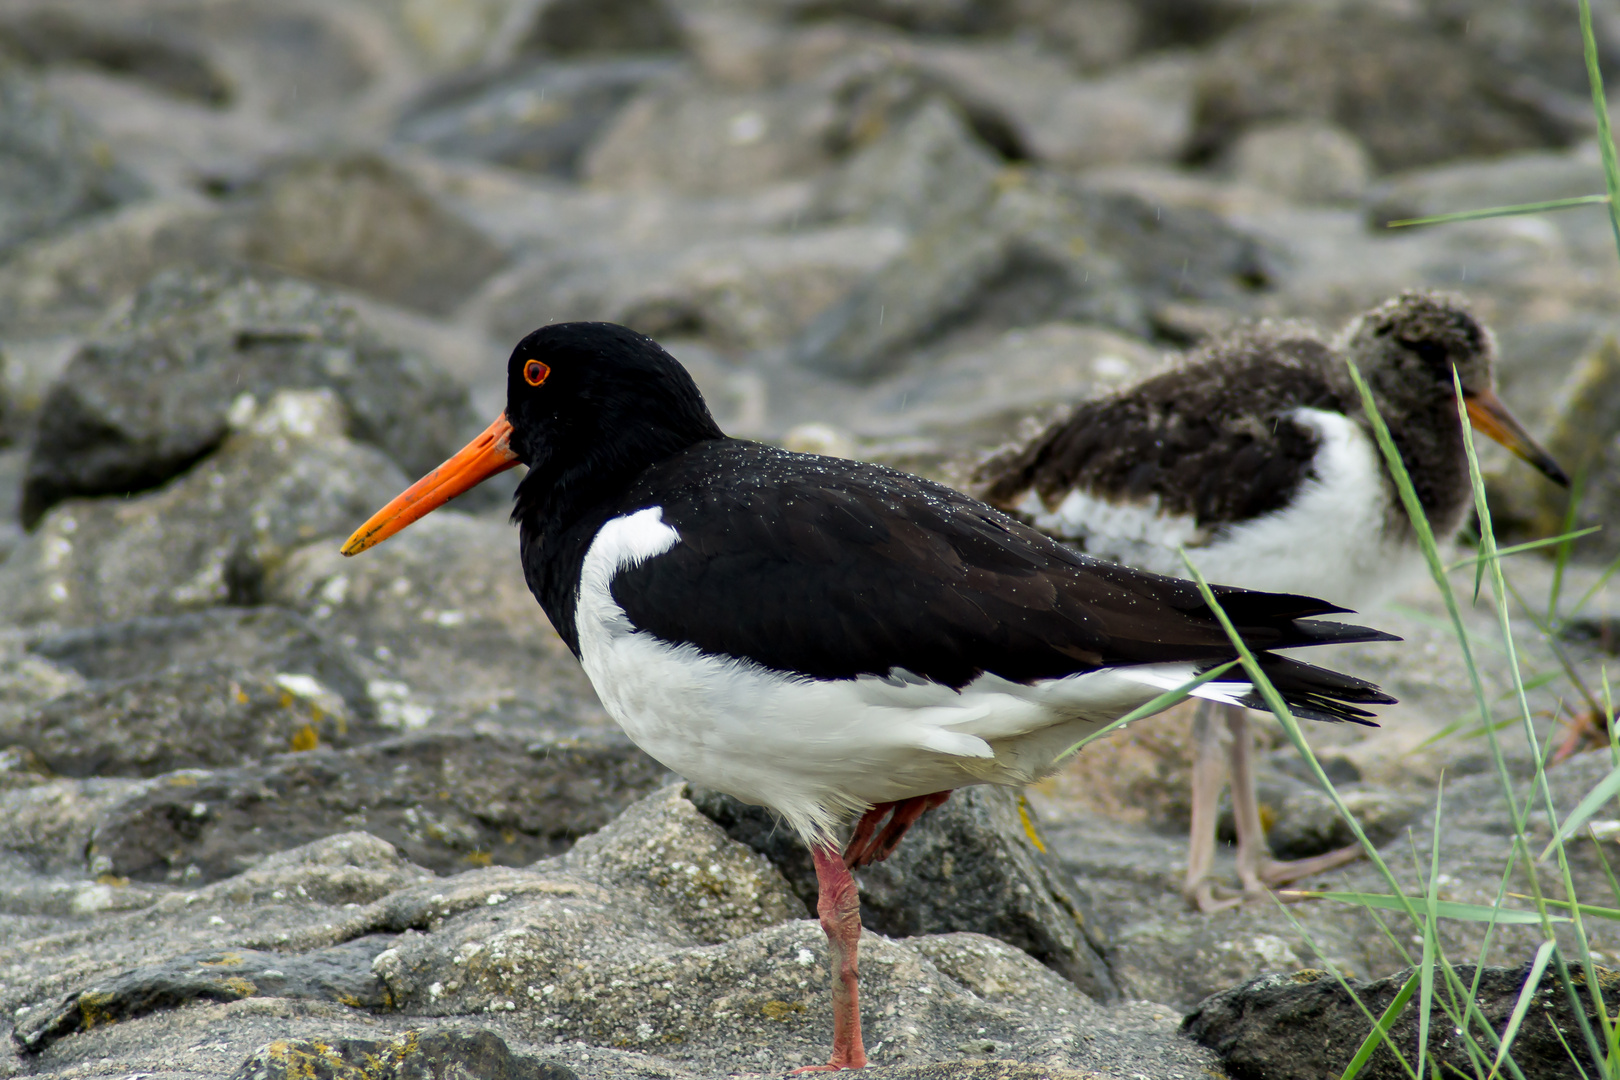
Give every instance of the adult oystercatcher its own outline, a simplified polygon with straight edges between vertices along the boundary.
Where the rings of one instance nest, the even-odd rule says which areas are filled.
[[[1081,737],[1236,654],[1194,585],[1089,558],[955,490],[881,466],[795,453],[724,436],[685,370],[652,340],[610,323],[568,323],[540,328],[519,343],[509,362],[507,409],[480,437],[373,516],[342,548],[349,556],[377,543],[484,479],[521,462],[530,468],[514,494],[522,563],[529,586],[588,674],[606,708],[644,750],[687,779],[776,810],[811,848],[819,880],[818,912],[833,955],[834,1049],[827,1070],[865,1065],[857,998],[858,898],[850,869],[887,856],[916,819],[959,786],[988,782],[1021,785],[1044,776]],[[1308,598],[1217,588],[1216,594],[1286,699],[1301,715],[1327,720],[1364,718],[1360,705],[1392,701],[1368,682],[1302,664],[1270,649],[1388,638],[1376,631],[1310,618],[1342,610]],[[1254,701],[1249,683],[1224,677],[1198,688],[1199,696],[1230,703]],[[834,835],[851,817],[859,820],[842,853]]]
[[[1022,448],[991,460],[978,471],[984,498],[1085,552],[1160,573],[1181,574],[1183,545],[1206,578],[1256,589],[1314,594],[1359,611],[1387,597],[1421,564],[1421,552],[1346,366],[1353,361],[1370,387],[1435,533],[1442,541],[1457,533],[1472,497],[1453,379],[1456,370],[1472,424],[1562,485],[1568,479],[1494,394],[1495,341],[1460,296],[1409,290],[1358,316],[1332,345],[1307,326],[1263,324],[1214,342],[1183,366],[1101,399],[1083,403]],[[1360,851],[1354,847],[1291,863],[1274,860],[1266,847],[1254,786],[1250,732],[1243,707],[1226,707],[1239,876],[1245,896],[1341,864]],[[1244,898],[1216,899],[1212,873],[1221,767],[1213,704],[1201,704],[1194,726],[1193,813],[1185,893],[1207,911]]]

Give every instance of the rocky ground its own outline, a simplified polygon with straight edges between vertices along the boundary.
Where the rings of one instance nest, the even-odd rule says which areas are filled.
[[[1620,591],[1600,575],[1620,550],[1620,264],[1602,207],[1417,230],[1385,229],[1390,219],[1603,191],[1572,5],[1559,0],[98,0],[4,0],[0,19],[0,821],[0,1074],[85,1077],[695,1077],[775,1073],[825,1057],[831,1012],[808,858],[762,813],[674,778],[620,737],[522,583],[499,481],[352,563],[336,553],[342,536],[499,411],[509,345],[546,320],[612,318],[658,337],[689,366],[731,433],[891,463],[962,483],[981,456],[1079,399],[1132,381],[1213,333],[1258,317],[1312,318],[1330,327],[1406,286],[1460,288],[1500,334],[1502,394],[1587,486],[1576,524],[1601,524],[1560,584],[1538,555],[1514,559],[1514,580],[1532,606],[1594,594],[1552,637],[1514,607],[1540,738],[1556,739],[1616,647]],[[1415,955],[1410,926],[1326,901],[1193,914],[1178,896],[1187,821],[1188,717],[1172,712],[1096,746],[1037,790],[961,793],[862,879],[868,1050],[889,1078],[1336,1076],[1367,1030],[1326,965],[1386,1005]],[[1417,581],[1401,603],[1369,617],[1406,641],[1342,649],[1333,664],[1378,679],[1402,699],[1377,729],[1311,731],[1331,775],[1410,889],[1438,829],[1441,898],[1489,904],[1508,864],[1509,813],[1435,589]],[[1268,730],[1261,791],[1279,855],[1320,853],[1350,837],[1278,732]],[[1504,534],[1524,539],[1560,529],[1566,504],[1527,469],[1490,454],[1493,506]],[[1505,1018],[1541,934],[1512,925],[1483,951],[1482,1007]],[[1556,995],[1527,1021],[1519,1058],[1529,1076],[1574,1075],[1557,1044],[1575,1020]],[[1606,809],[1570,866],[1580,897],[1605,904],[1619,826]],[[1465,611],[1496,717],[1516,711],[1488,602]],[[1607,753],[1581,753],[1549,772],[1564,811],[1609,772]],[[1447,921],[1442,942],[1459,962],[1481,957],[1483,927]],[[1620,61],[1620,7],[1595,3],[1601,58]],[[1365,862],[1309,884],[1386,892]],[[1501,734],[1520,800],[1531,754],[1512,726]],[[1598,962],[1620,968],[1620,932],[1589,926]],[[1378,1056],[1363,1076],[1405,1075]]]

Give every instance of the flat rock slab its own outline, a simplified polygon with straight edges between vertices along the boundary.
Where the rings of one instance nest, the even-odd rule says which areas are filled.
[[[342,1038],[330,1040],[307,1039],[277,1040],[260,1049],[232,1075],[232,1080],[434,1080],[469,1077],[481,1080],[577,1080],[577,1074],[564,1066],[515,1054],[501,1037],[492,1032],[410,1031],[389,1041]]]
[[[1290,975],[1261,977],[1206,999],[1184,1020],[1184,1030],[1201,1044],[1216,1050],[1233,1080],[1339,1075],[1372,1029],[1364,1012],[1331,974],[1307,969]],[[1550,970],[1539,984],[1510,1053],[1524,1075],[1539,1080],[1559,1080],[1586,1075],[1572,1058],[1567,1047],[1580,1054],[1585,1046],[1568,999]],[[1530,968],[1457,966],[1456,973],[1466,987],[1478,975],[1477,1005],[1497,1033],[1504,1029],[1519,998]],[[1453,1024],[1437,1008],[1427,1049],[1442,1069],[1467,1075],[1475,1066]],[[1376,981],[1348,980],[1363,1006],[1381,1016],[1413,974],[1411,968]],[[1415,999],[1390,1029],[1390,1037],[1408,1063],[1415,1061],[1420,1013]],[[1391,1080],[1408,1075],[1386,1045],[1379,1046],[1358,1075],[1373,1080]],[[1570,972],[1591,1029],[1602,1031],[1600,1020],[1592,1012],[1584,975],[1578,968]],[[1620,988],[1620,974],[1598,967],[1602,995],[1609,1001]],[[1444,994],[1443,976],[1437,973],[1436,994]],[[1475,1030],[1476,1045],[1486,1042]]]
[[[344,751],[321,750],[281,755],[259,764],[213,772],[182,772],[159,778],[102,816],[87,847],[92,870],[138,880],[201,884],[235,874],[285,847],[362,827],[391,842],[416,863],[444,873],[487,864],[521,864],[568,849],[576,839],[606,824],[618,811],[665,780],[666,770],[621,737],[604,734],[567,741],[539,741],[509,734],[450,732],[401,736]]]

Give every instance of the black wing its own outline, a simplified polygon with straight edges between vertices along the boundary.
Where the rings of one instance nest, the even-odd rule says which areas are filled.
[[[1023,448],[989,461],[977,474],[988,502],[1011,509],[1032,489],[1050,507],[1075,488],[1112,501],[1134,501],[1157,495],[1162,511],[1191,516],[1207,528],[1244,521],[1281,508],[1308,474],[1319,444],[1316,431],[1289,418],[1288,414],[1299,407],[1340,408],[1340,397],[1323,375],[1332,354],[1315,337],[1251,335],[1226,341],[1192,365],[1165,373],[1111,397],[1084,402]]]
[[[1235,650],[1192,584],[1086,558],[986,505],[938,484],[875,465],[790,453],[754,444],[727,440],[701,444],[650,470],[618,506],[618,513],[658,504],[682,540],[669,552],[618,573],[611,590],[634,624],[662,639],[757,662],[774,669],[829,679],[888,673],[897,667],[958,689],[985,671],[1022,683],[1120,664],[1189,661],[1211,664],[1233,658]],[[1376,631],[1308,618],[1344,610],[1315,599],[1218,587],[1217,594],[1247,641],[1257,649],[1388,638]],[[1316,688],[1337,701],[1391,701],[1366,683],[1325,672],[1333,678]]]

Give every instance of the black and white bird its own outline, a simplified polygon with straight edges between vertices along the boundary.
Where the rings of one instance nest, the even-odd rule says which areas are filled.
[[[572,323],[545,327],[523,339],[509,359],[507,410],[482,436],[381,510],[342,549],[355,555],[499,471],[521,462],[530,468],[514,495],[522,564],[531,589],[586,671],[606,708],[640,746],[679,775],[778,812],[813,851],[820,892],[818,909],[832,952],[834,1038],[829,1070],[864,1065],[857,995],[858,897],[849,869],[888,855],[915,819],[961,785],[1026,784],[1048,774],[1080,738],[1235,655],[1233,646],[1193,585],[1084,556],[983,503],[935,483],[880,466],[789,452],[724,436],[685,370],[652,340],[612,324]],[[1278,648],[1387,638],[1377,631],[1314,618],[1342,610],[1309,598],[1217,587],[1216,594],[1276,685],[1301,715],[1327,720],[1364,718],[1364,705],[1391,701],[1372,684],[1276,654]],[[1200,696],[1230,704],[1253,702],[1250,684],[1230,673],[1197,689]],[[853,836],[841,852],[837,836],[854,819]]]
[[[1417,540],[1348,372],[1352,361],[1367,381],[1436,536],[1444,541],[1456,535],[1472,497],[1453,376],[1457,372],[1470,422],[1561,485],[1568,483],[1561,470],[1500,401],[1494,390],[1495,341],[1460,296],[1410,290],[1356,317],[1333,343],[1299,324],[1259,326],[1213,342],[1181,366],[1110,396],[1080,404],[1024,447],[992,459],[978,473],[985,499],[1088,554],[1164,574],[1184,574],[1183,547],[1206,579],[1262,590],[1320,595],[1348,608],[1365,610],[1411,581],[1422,560]],[[1296,862],[1277,862],[1267,850],[1254,787],[1249,730],[1243,708],[1227,707],[1238,873],[1246,896],[1354,858],[1355,847]],[[1216,807],[1223,773],[1212,705],[1196,718],[1192,828],[1185,893],[1205,911],[1243,898],[1216,899],[1213,878]]]

